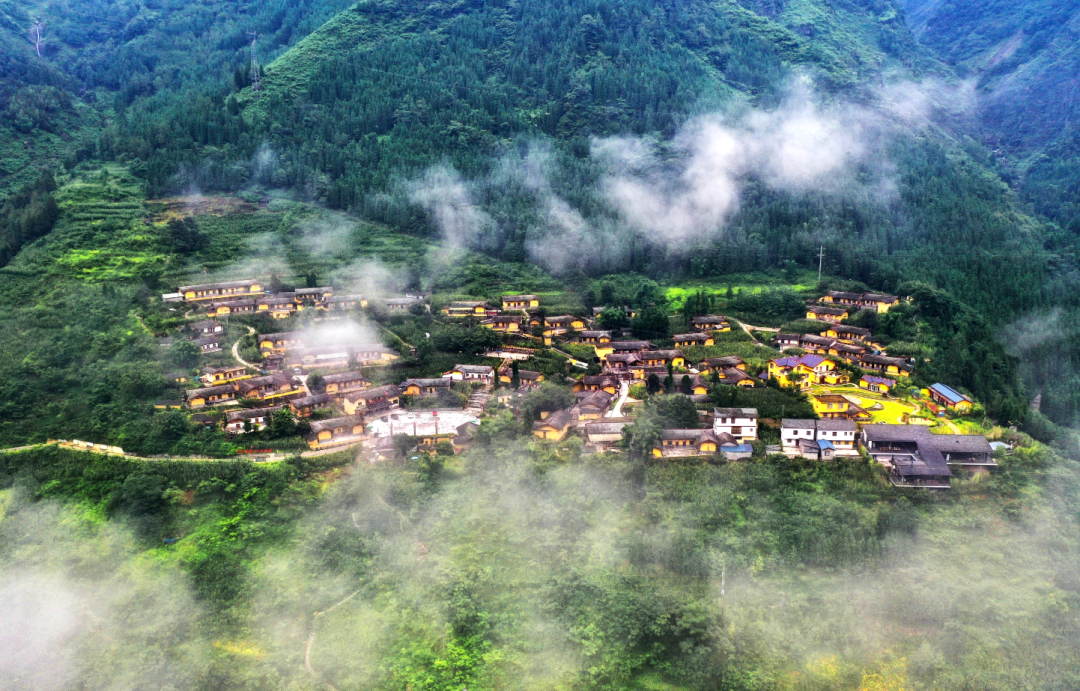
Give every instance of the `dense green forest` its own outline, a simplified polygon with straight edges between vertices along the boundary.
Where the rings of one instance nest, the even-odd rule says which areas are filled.
[[[1076,8],[1059,0],[998,0],[976,3],[875,0],[456,0],[0,0],[0,447],[31,447],[0,453],[0,687],[15,689],[263,689],[759,691],[1070,689],[1080,684],[1079,526],[1080,322],[1077,264]],[[827,289],[886,291],[912,298],[884,314],[862,311],[848,321],[870,329],[888,354],[916,359],[906,389],[944,381],[976,399],[976,413],[944,423],[1007,443],[989,476],[959,471],[948,494],[899,489],[862,456],[821,463],[768,454],[780,431],[764,421],[751,458],[650,459],[661,426],[699,426],[699,407],[756,406],[762,419],[817,417],[807,396],[793,388],[711,386],[705,403],[659,394],[636,406],[625,449],[592,455],[576,435],[554,444],[529,436],[534,418],[573,402],[567,376],[601,371],[592,348],[572,342],[541,349],[525,366],[547,378],[514,412],[492,400],[468,450],[419,449],[404,435],[392,460],[369,464],[354,451],[300,456],[311,422],[275,414],[265,430],[232,437],[163,402],[181,398],[180,373],[261,356],[254,333],[318,328],[314,309],[285,318],[238,314],[224,321],[221,353],[199,354],[180,329],[196,316],[159,298],[183,283],[254,277],[285,288],[322,285],[369,296],[372,306],[347,313],[348,329],[401,355],[391,366],[362,369],[375,385],[443,374],[456,364],[499,364],[483,354],[501,335],[438,311],[451,301],[536,292],[548,316],[607,306],[598,323],[669,348],[695,315],[720,312],[755,326],[816,333],[804,305]],[[741,356],[755,377],[778,352],[737,327],[686,357]],[[40,444],[56,437],[117,445],[144,458],[101,456]],[[390,314],[380,298],[428,290],[430,307]],[[287,459],[255,464],[237,454],[258,447]],[[468,385],[443,393],[436,404],[462,406]]]
[[[1065,44],[1056,29],[1065,7],[998,2],[982,10],[864,0],[847,2],[705,3],[516,2],[443,4],[396,0],[365,2],[188,3],[94,2],[81,4],[4,2],[0,34],[8,49],[0,80],[6,140],[0,182],[10,193],[2,239],[6,258],[50,224],[46,198],[33,192],[39,174],[97,160],[121,160],[145,183],[147,194],[280,189],[421,238],[444,237],[509,262],[533,261],[559,273],[632,270],[654,277],[704,277],[789,266],[811,267],[823,246],[827,272],[888,292],[916,279],[951,293],[998,325],[1035,310],[1075,306],[1074,247],[1067,199],[1036,203],[1032,185],[1011,174],[966,112],[949,105],[980,56],[1018,30],[1033,37],[997,66],[1053,64],[1041,73],[1050,87],[1064,63],[1046,58]],[[685,199],[671,193],[698,145],[699,124],[718,114],[734,136],[747,140],[778,133],[753,129],[762,113],[776,113],[774,127],[806,124],[788,115],[806,111],[815,127],[851,127],[863,134],[852,146],[872,150],[808,185],[781,184],[755,163],[738,163],[731,179],[739,203],[695,221],[690,236],[670,237],[665,221]],[[1079,406],[1068,377],[1046,378],[1048,350],[1075,360],[1073,339],[1053,338],[1051,346],[1020,351],[1030,394],[1046,393],[1054,419],[1071,423]],[[1003,114],[992,122],[1050,153],[1038,165],[1069,169],[1065,110],[1039,107],[1047,122],[1021,117],[1026,126],[1061,138],[1021,134]],[[612,181],[652,184],[662,203],[656,220],[612,201]],[[605,153],[621,143],[648,157],[645,169],[615,171]],[[251,86],[249,41],[255,33],[262,91]],[[897,115],[895,104],[926,99],[930,107],[913,118]],[[28,33],[37,18],[46,26],[39,57]],[[1030,99],[1001,96],[998,108],[1026,107]],[[1054,94],[1036,79],[1025,93]],[[991,34],[979,27],[1004,15]],[[833,153],[827,140],[815,157]],[[791,85],[809,78],[809,92]],[[996,89],[993,74],[980,89]]]
[[[908,20],[917,38],[956,69],[960,76],[970,79],[979,99],[976,115],[987,141],[996,149],[999,173],[1016,185],[1027,202],[1039,212],[1075,234],[1080,227],[1080,179],[1076,176],[1078,103],[1069,95],[1080,63],[1075,24],[1080,14],[1076,4],[1059,0],[1001,0],[977,3],[904,1]]]

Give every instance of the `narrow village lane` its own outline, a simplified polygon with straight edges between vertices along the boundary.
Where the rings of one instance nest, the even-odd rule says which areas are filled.
[[[240,339],[232,345],[232,353],[235,360],[240,364],[246,367],[258,370],[257,366],[242,359],[239,354],[239,349]],[[246,326],[250,336],[256,333],[255,329],[250,326]]]
[[[622,407],[624,403],[629,397],[629,383],[625,381],[620,383],[619,398],[613,408],[605,414],[605,417],[613,418],[622,417]]]

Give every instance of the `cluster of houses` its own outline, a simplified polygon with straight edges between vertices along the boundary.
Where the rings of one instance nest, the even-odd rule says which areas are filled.
[[[824,329],[820,335],[779,333],[774,337],[774,344],[782,351],[794,348],[803,350],[810,354],[835,357],[847,363],[875,373],[892,377],[905,377],[911,374],[913,367],[910,359],[891,357],[881,354],[881,348],[870,341],[871,335],[868,329],[837,324],[833,324]]]
[[[949,466],[981,473],[996,467],[991,445],[983,435],[932,434],[927,426],[919,425],[883,424],[865,424],[860,427],[849,419],[784,419],[781,423],[781,438],[783,453],[789,456],[829,461],[837,456],[857,456],[861,448],[887,469],[891,482],[897,486],[948,489],[952,473]]]
[[[324,417],[329,414],[338,416],[310,421],[311,433],[305,438],[311,449],[318,449],[355,443],[367,439],[364,420],[400,409],[402,395],[417,396],[434,395],[451,389],[455,382],[476,382],[488,387],[495,382],[496,372],[492,366],[458,365],[437,379],[407,379],[399,385],[375,386],[357,370],[324,375],[322,391],[314,393],[305,388],[298,379],[291,379],[280,373],[251,377],[244,366],[239,366],[205,368],[199,381],[206,385],[185,391],[185,404],[193,409],[238,405],[242,400],[263,402],[267,405],[226,411],[223,418],[206,418],[208,424],[221,422],[230,434],[261,430],[267,426],[275,412],[286,408],[298,418]],[[538,373],[522,370],[517,373],[520,379],[533,385],[544,378]],[[183,373],[177,373],[177,381],[184,380]]]
[[[243,365],[203,368],[198,377],[200,386],[184,392],[184,404],[195,410],[258,401],[261,406],[229,409],[219,421],[230,435],[265,428],[280,409],[311,422],[306,440],[311,449],[330,448],[369,440],[368,421],[396,418],[404,397],[438,396],[460,382],[480,384],[482,392],[499,383],[524,393],[544,381],[544,374],[510,364],[533,356],[533,349],[504,345],[487,355],[505,360],[499,369],[484,365],[458,365],[438,377],[406,379],[397,385],[374,386],[357,368],[391,363],[399,355],[380,344],[318,344],[301,331],[262,334],[258,338],[267,373],[253,377]],[[626,385],[689,369],[683,348],[714,345],[716,333],[731,331],[731,322],[721,314],[694,317],[690,332],[673,336],[674,348],[663,349],[646,340],[615,340],[613,331],[592,328],[595,320],[571,315],[548,316],[539,310],[538,295],[503,296],[499,309],[484,301],[455,301],[441,309],[444,316],[478,318],[481,325],[510,334],[540,332],[547,343],[552,337],[574,334],[578,342],[592,346],[601,364],[601,374],[581,376],[572,386],[576,402],[567,409],[541,413],[531,428],[536,439],[559,441],[576,432],[596,452],[616,446],[633,420],[611,411]],[[737,355],[703,358],[686,374],[676,374],[675,386],[701,405],[709,402],[708,390],[715,382],[749,388],[767,377],[799,389],[848,383],[848,374],[838,369],[836,359],[869,371],[858,386],[876,393],[887,393],[912,370],[909,360],[884,356],[868,330],[839,323],[859,308],[886,312],[899,299],[888,295],[831,291],[807,309],[807,317],[825,322],[819,335],[778,333],[774,342],[782,350],[799,347],[804,353],[775,358],[759,378],[749,375],[746,363]],[[906,487],[948,488],[952,468],[984,470],[995,465],[987,439],[976,435],[932,435],[925,426],[872,424],[872,415],[847,396],[829,393],[811,397],[817,420],[787,419],[780,420],[781,451],[788,456],[824,460],[866,452],[885,467],[893,484]],[[265,311],[280,317],[308,307],[327,310],[367,305],[362,296],[334,296],[332,287],[321,287],[268,295],[257,280],[182,286],[177,294],[185,302],[207,305],[212,315]],[[662,430],[651,455],[660,458],[724,454],[728,459],[748,458],[758,437],[758,411],[752,408],[713,408],[707,428]],[[969,411],[973,401],[948,386],[936,383],[924,392],[932,410]],[[450,441],[457,449],[468,443],[476,429],[475,423],[441,429],[436,422],[434,435],[425,436],[420,446]],[[216,320],[204,320],[187,326],[190,337],[214,350],[224,329]],[[342,370],[322,377],[324,386],[314,394],[301,381],[282,372]],[[409,296],[384,301],[389,311],[407,311],[424,298]],[[169,373],[176,383],[187,383],[187,372]],[[393,440],[379,439],[377,445],[386,452]]]
[[[925,425],[871,424],[858,425],[850,419],[826,418],[817,420],[803,419],[785,419],[781,421],[781,439],[783,453],[789,456],[820,460],[830,460],[839,456],[857,456],[860,448],[886,468],[890,480],[894,486],[939,489],[949,489],[953,469],[960,468],[975,472],[986,472],[996,466],[991,445],[983,435],[933,434]]]
[[[472,317],[480,319],[480,325],[508,335],[542,338],[546,345],[551,345],[553,337],[575,333],[578,342],[594,346],[599,357],[605,357],[605,344],[612,342],[613,331],[592,329],[598,316],[607,308],[603,307],[593,307],[591,319],[567,314],[549,316],[539,308],[539,296],[532,294],[502,296],[500,307],[493,307],[488,301],[454,301],[442,308],[441,313],[451,317]],[[676,347],[687,347],[695,345],[714,346],[713,332],[729,332],[732,326],[726,317],[719,315],[693,317],[691,324],[692,332],[673,336]],[[630,308],[622,307],[627,318],[632,318],[635,313]]]
[[[831,415],[817,419],[782,419],[780,428],[782,453],[790,457],[826,461],[845,456],[859,456],[860,448],[885,467],[891,483],[899,487],[949,489],[952,470],[959,468],[982,473],[996,467],[990,443],[982,435],[934,435],[924,425],[860,424],[846,417]],[[663,429],[651,453],[656,459],[713,455],[722,453],[729,459],[747,458],[753,453],[751,443],[758,438],[758,411],[752,408],[713,408],[711,426],[699,429]],[[604,413],[614,395],[599,379],[577,388],[578,402],[571,408],[542,414],[533,424],[532,434],[539,439],[559,441],[575,430],[597,451],[613,448],[621,441],[632,418],[605,417]]]
[[[750,408],[716,408],[713,412],[713,421],[711,427],[686,429],[664,429],[650,454],[657,458],[699,456],[723,453],[730,459],[748,458],[754,450],[749,443],[757,439],[757,410]],[[607,412],[616,395],[602,388],[581,388],[576,391],[577,402],[569,409],[541,413],[541,418],[532,424],[532,434],[539,439],[554,441],[563,440],[572,430],[581,435],[588,443],[590,450],[599,451],[611,449],[621,441],[632,419],[624,417],[608,417]]]
[[[367,306],[368,300],[362,295],[335,295],[332,286],[301,288],[285,292],[269,293],[261,280],[247,279],[243,280],[180,286],[177,292],[162,296],[167,301],[181,301],[204,308],[209,316],[225,317],[234,314],[266,313],[275,318],[286,318],[305,308],[333,311],[347,310]]]
[[[304,371],[314,369],[328,369],[389,364],[400,357],[395,351],[379,343],[349,343],[339,342],[327,344],[312,340],[312,335],[299,331],[262,334],[258,339],[258,346],[264,359],[264,366],[270,371]]]
[[[899,303],[900,299],[896,296],[866,292],[860,293],[830,290],[817,301],[824,305],[841,307],[846,311],[857,311],[865,309],[870,309],[882,313],[886,313],[892,307]]]
[[[216,321],[212,320],[202,320],[187,325],[187,333],[191,341],[200,348],[201,354],[208,354],[220,351],[220,338],[224,331],[224,327]]]

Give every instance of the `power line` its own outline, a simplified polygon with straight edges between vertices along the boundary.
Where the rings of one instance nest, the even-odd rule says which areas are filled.
[[[260,69],[257,58],[256,47],[258,32],[250,32],[249,30],[248,35],[252,36],[250,52],[250,64],[252,91],[257,93],[262,91]]]

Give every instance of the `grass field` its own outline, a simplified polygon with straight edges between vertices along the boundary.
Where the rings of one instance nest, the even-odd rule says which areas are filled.
[[[853,384],[839,386],[823,387],[816,387],[811,390],[811,394],[839,394],[857,399],[859,405],[870,412],[875,423],[900,424],[903,413],[913,414],[919,409],[915,404],[870,393]],[[881,404],[883,410],[870,410],[874,405]]]
[[[707,281],[691,280],[663,286],[664,295],[672,306],[678,308],[682,306],[688,296],[702,290],[707,293],[721,298],[725,296],[729,285],[735,293],[743,292],[758,293],[765,289],[785,287],[799,292],[814,289],[817,285],[817,275],[812,272],[803,272],[792,282],[782,277],[758,273],[742,274],[735,274],[722,281],[714,280]]]

